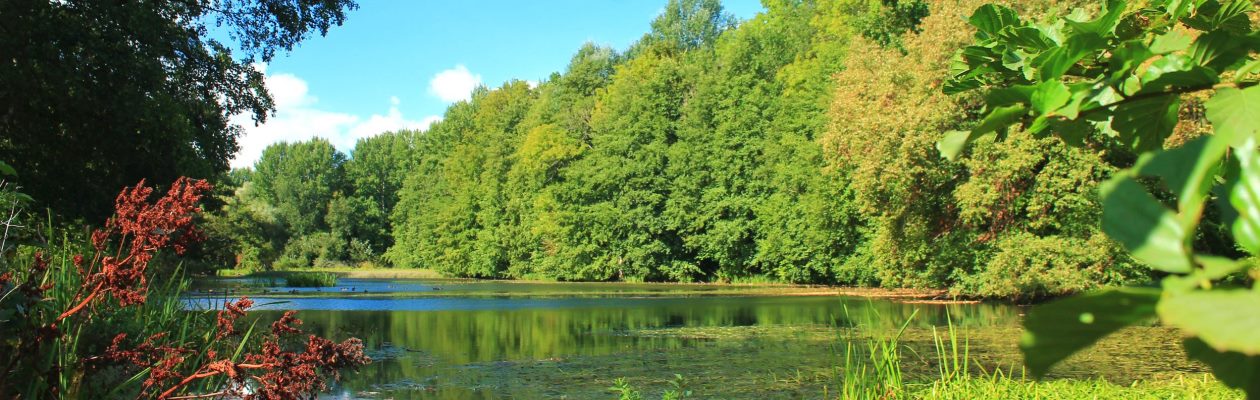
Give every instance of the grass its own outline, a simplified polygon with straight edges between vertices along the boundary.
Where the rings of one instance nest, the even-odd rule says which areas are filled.
[[[350,278],[379,279],[427,279],[442,278],[441,274],[431,269],[399,269],[368,266],[369,267],[343,268],[306,268],[298,270],[286,270],[253,272],[245,270],[227,269],[216,270],[216,276],[228,278],[280,276],[287,273],[302,272],[316,272],[331,273],[341,277]]]
[[[1125,385],[1098,378],[1035,380],[1025,376],[1022,371],[984,370],[978,362],[973,362],[969,341],[951,322],[944,331],[932,330],[932,349],[922,355],[901,343],[913,314],[901,328],[887,335],[873,331],[870,336],[860,336],[856,331],[869,331],[860,327],[847,331],[833,342],[833,354],[838,363],[826,371],[803,371],[773,376],[771,385],[785,385],[789,387],[807,387],[812,382],[823,382],[819,393],[801,393],[800,397],[836,399],[984,400],[1029,399],[1046,400],[1107,399],[1140,400],[1151,399],[1236,400],[1245,398],[1242,393],[1224,386],[1209,374],[1179,373],[1137,381]],[[618,379],[610,390],[613,398],[649,399],[624,379]],[[665,388],[663,399],[673,391],[661,386],[656,393]]]
[[[336,274],[328,272],[291,272],[284,275],[286,286],[291,287],[331,287],[336,286],[338,278]]]
[[[1171,379],[1139,381],[1127,386],[1113,384],[1102,379],[1068,379],[1041,381],[1028,379],[1022,372],[973,370],[969,341],[963,337],[962,341],[951,320],[944,334],[933,329],[936,375],[907,379],[898,341],[906,326],[889,338],[868,337],[864,346],[855,346],[852,341],[846,341],[845,362],[836,386],[840,388],[839,396],[824,392],[824,398],[859,399],[919,399],[942,400],[1003,399],[1205,399],[1242,399],[1242,393],[1225,387],[1208,374],[1196,375],[1178,375]]]

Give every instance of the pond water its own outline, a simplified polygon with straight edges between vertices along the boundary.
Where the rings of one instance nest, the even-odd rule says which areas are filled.
[[[904,337],[906,368],[928,375],[934,368],[933,334],[944,334],[952,324],[981,368],[1019,372],[1017,344],[1022,307],[992,304],[925,304],[836,296],[786,296],[807,292],[771,287],[629,284],[532,284],[443,280],[383,280],[341,279],[337,287],[310,292],[281,287],[261,289],[241,280],[203,281],[188,302],[190,308],[212,308],[221,303],[227,289],[250,294],[263,310],[253,314],[271,321],[284,309],[297,309],[307,331],[333,338],[360,337],[376,362],[346,377],[328,398],[463,399],[522,398],[616,398],[606,389],[621,376],[654,397],[679,374],[687,388],[704,398],[817,398],[837,383],[836,367],[843,364],[844,341],[890,334],[909,321]],[[1175,332],[1154,325],[1131,328],[1068,361],[1053,373],[1059,377],[1101,377],[1122,383],[1203,368],[1186,362],[1176,346]]]

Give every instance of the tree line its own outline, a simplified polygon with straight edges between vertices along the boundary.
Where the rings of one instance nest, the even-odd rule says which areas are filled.
[[[475,91],[470,101],[455,103],[429,130],[392,132],[360,140],[348,156],[321,139],[270,146],[253,168],[232,172],[233,191],[223,193],[224,209],[210,218],[213,231],[220,232],[223,264],[259,268],[376,263],[401,268],[432,268],[452,276],[607,281],[771,281],[945,288],[976,297],[1030,298],[1074,292],[1099,285],[1145,281],[1149,275],[1099,230],[1098,183],[1135,157],[1124,149],[1068,147],[1054,138],[976,142],[965,160],[941,159],[935,144],[943,132],[976,126],[983,105],[978,95],[948,95],[943,89],[956,51],[969,45],[974,31],[963,18],[982,4],[976,1],[767,0],[764,11],[748,21],[735,21],[716,0],[672,0],[653,22],[650,31],[624,51],[587,43],[564,69],[534,87],[521,80]],[[1017,4],[1021,12],[1036,14],[1082,2],[1042,1]],[[1191,118],[1178,128],[1185,138],[1200,129]]]

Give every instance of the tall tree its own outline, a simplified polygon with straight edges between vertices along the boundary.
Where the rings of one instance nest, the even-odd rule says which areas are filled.
[[[360,204],[361,219],[355,222],[358,226],[356,238],[368,242],[377,254],[392,246],[393,241],[390,235],[392,228],[388,218],[398,201],[403,182],[418,160],[417,154],[420,136],[425,133],[417,131],[403,130],[395,132],[388,132],[375,136],[358,140],[351,154],[351,159],[345,163],[346,184],[353,193],[348,195],[362,200],[353,200]]]
[[[299,236],[326,229],[325,213],[336,192],[343,191],[345,155],[336,150],[327,139],[317,138],[309,141],[293,143],[282,142],[267,147],[255,165],[252,180],[261,197],[276,208],[278,216],[293,236]]]
[[[228,170],[228,162],[236,150],[240,128],[228,122],[230,116],[245,113],[261,123],[274,105],[263,84],[263,75],[250,64],[269,61],[276,51],[288,50],[313,32],[323,33],[344,21],[346,12],[356,7],[352,0],[220,0],[116,2],[70,0],[62,1],[0,1],[0,53],[5,61],[0,64],[0,158],[21,171],[24,189],[42,203],[70,216],[104,217],[116,189],[145,178],[166,183],[181,175],[208,177]],[[237,54],[208,35],[208,23],[223,26],[244,52]]]

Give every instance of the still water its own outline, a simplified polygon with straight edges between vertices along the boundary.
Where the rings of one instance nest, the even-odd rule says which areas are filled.
[[[652,398],[676,381],[703,398],[817,398],[836,384],[846,341],[890,334],[909,321],[903,340],[907,370],[929,373],[934,368],[933,334],[944,335],[952,324],[980,367],[1018,372],[1019,356],[1016,346],[1022,307],[990,304],[922,304],[848,297],[766,295],[767,291],[748,287],[608,284],[524,284],[438,280],[377,280],[341,279],[338,287],[313,290],[278,287],[251,296],[263,311],[254,313],[265,320],[276,318],[281,310],[297,309],[307,331],[332,338],[361,337],[375,362],[358,372],[347,374],[329,398],[460,399],[529,398],[616,398],[607,389],[616,378],[625,378]],[[1101,377],[1119,382],[1154,378],[1177,371],[1199,371],[1177,351],[1174,333],[1161,327],[1135,327],[1075,358],[1054,372],[1058,377]],[[204,284],[188,302],[191,308],[210,308],[222,301],[224,288],[248,286],[249,282],[226,280]]]

